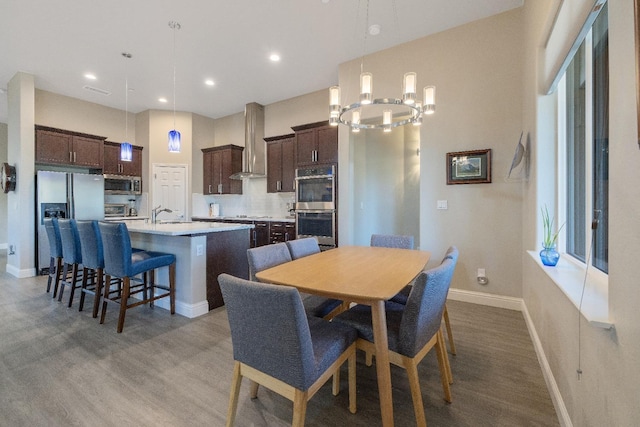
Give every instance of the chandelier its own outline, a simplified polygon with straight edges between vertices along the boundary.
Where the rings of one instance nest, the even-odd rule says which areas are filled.
[[[408,72],[404,74],[401,98],[373,98],[373,75],[369,72],[364,72],[364,52],[361,63],[360,86],[360,93],[358,101],[342,107],[340,86],[332,86],[329,90],[329,109],[330,115],[329,124],[335,126],[342,124],[349,126],[355,134],[362,129],[381,129],[385,132],[390,132],[392,128],[406,125],[410,123],[417,126],[422,124],[422,114],[433,114],[435,110],[435,86],[424,86],[422,100],[417,99],[417,76],[415,72]],[[369,1],[367,0],[366,28],[369,28],[368,17]],[[367,36],[365,30],[365,50]]]
[[[168,151],[174,153],[179,153],[181,149],[181,133],[176,130],[176,59],[176,31],[180,29],[181,25],[175,21],[170,21],[168,25],[173,31],[173,129],[168,132]]]
[[[129,91],[128,82],[128,67],[126,67],[125,78],[125,142],[120,144],[120,160],[123,161],[131,162],[133,153],[132,150],[132,144],[128,142],[128,95]],[[126,59],[131,59],[133,55],[124,51],[121,55]]]

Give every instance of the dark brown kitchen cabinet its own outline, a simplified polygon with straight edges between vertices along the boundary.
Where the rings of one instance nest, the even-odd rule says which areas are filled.
[[[295,223],[291,222],[270,222],[270,242],[271,244],[283,242],[296,239],[295,227]]]
[[[202,149],[203,155],[203,194],[207,195],[216,194],[242,194],[242,181],[230,179],[229,176],[242,171],[242,155],[243,147],[232,145],[222,146]]]
[[[296,140],[296,162],[298,166],[305,166],[319,164],[329,164],[338,162],[338,131],[337,127],[329,126],[327,121],[292,127],[295,132]]]
[[[103,145],[105,137],[91,135],[41,126],[36,126],[35,131],[35,163],[58,164],[99,169],[103,169]]]
[[[294,192],[294,187],[295,169],[296,165],[295,158],[295,134],[289,134],[274,137],[264,138],[267,145],[267,193],[288,192]]]
[[[254,233],[253,246],[251,247],[258,247],[268,245],[270,242],[270,221],[254,221],[254,226],[253,233]]]
[[[132,161],[120,161],[120,144],[115,142],[105,141],[103,158],[104,162],[103,173],[117,175],[140,176],[142,175],[142,147],[137,146],[133,146],[132,155]]]

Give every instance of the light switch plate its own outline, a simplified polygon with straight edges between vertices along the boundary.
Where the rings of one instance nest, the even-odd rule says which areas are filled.
[[[447,210],[448,208],[448,204],[447,200],[438,200],[437,203],[437,209],[440,210]]]

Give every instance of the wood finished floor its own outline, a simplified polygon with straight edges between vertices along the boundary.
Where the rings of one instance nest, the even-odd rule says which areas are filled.
[[[173,316],[164,310],[139,307],[128,312],[123,334],[116,334],[116,313],[112,307],[103,326],[91,317],[89,297],[83,312],[78,312],[77,297],[71,309],[53,299],[45,291],[45,277],[18,280],[0,271],[0,426],[224,426],[232,371],[232,347],[225,309],[221,308],[195,319]],[[429,354],[420,366],[419,371],[428,426],[559,426],[558,421],[521,313],[452,301],[448,305],[458,353],[451,361],[454,378],[452,405],[443,401],[435,355]],[[343,367],[341,394],[332,397],[329,381],[310,402],[306,417],[306,426],[380,426],[375,367],[365,367],[363,354],[358,354],[357,389],[357,414],[349,414],[346,367]],[[292,403],[261,387],[256,401],[249,398],[248,383],[245,379],[242,387],[236,426],[285,426],[291,423]],[[392,366],[392,376],[395,426],[415,426],[410,392],[405,371]],[[0,265],[3,271],[7,258],[0,255]]]

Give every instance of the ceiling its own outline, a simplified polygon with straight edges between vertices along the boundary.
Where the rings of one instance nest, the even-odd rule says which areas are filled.
[[[268,104],[326,88],[338,82],[338,65],[363,55],[521,6],[523,0],[371,0],[367,8],[367,0],[254,0],[232,1],[208,0],[111,0],[107,1],[47,0],[2,0],[0,6],[0,77],[0,122],[7,122],[7,83],[19,71],[34,74],[36,88],[123,110],[125,106],[125,80],[129,85],[128,110],[135,113],[149,109],[173,110],[173,83],[175,62],[176,109],[215,118],[241,112],[248,101]],[[365,36],[367,25],[380,24],[381,34]],[[83,89],[84,85],[110,92],[108,96]],[[169,21],[177,21],[182,28],[174,32],[168,25]],[[281,55],[279,63],[268,60],[271,52]],[[97,78],[91,82],[83,76],[92,72]],[[215,86],[205,86],[204,79],[213,79]],[[132,59],[124,59],[122,52],[131,53]],[[164,105],[158,101],[159,96],[168,99]]]

